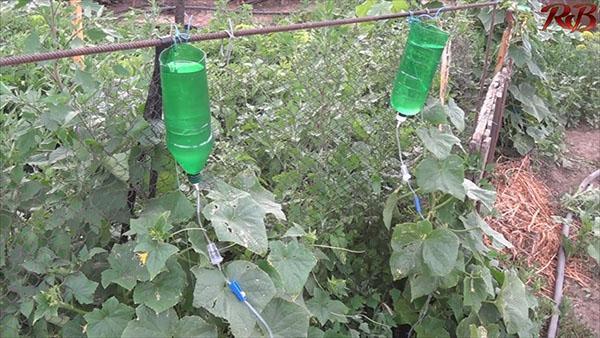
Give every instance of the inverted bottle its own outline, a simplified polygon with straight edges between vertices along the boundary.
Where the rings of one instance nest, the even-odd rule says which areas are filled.
[[[424,23],[420,21],[412,21],[410,24],[410,29],[408,38],[402,59],[394,83],[391,99],[391,106],[400,114],[406,116],[412,116],[421,111],[425,103],[444,48],[448,39],[449,35],[435,26]]]
[[[176,44],[160,53],[160,62],[163,110],[166,131],[167,149],[192,180],[195,180],[206,164],[214,144],[211,128],[211,119],[205,58],[205,53],[201,50],[188,44]]]

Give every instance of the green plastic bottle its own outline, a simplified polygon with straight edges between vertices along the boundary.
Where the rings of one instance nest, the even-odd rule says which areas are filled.
[[[201,171],[205,166],[213,147],[213,141],[211,129],[211,119],[205,59],[205,53],[201,50],[188,44],[177,44],[165,50],[160,55],[162,97],[167,146],[171,154],[188,175],[192,183],[197,183]]]
[[[404,52],[400,66],[397,72],[391,97],[391,106],[400,114],[406,116],[412,116],[417,114],[423,107],[425,103],[444,48],[448,39],[449,35],[435,26],[416,20],[410,22],[410,29],[407,43]]]

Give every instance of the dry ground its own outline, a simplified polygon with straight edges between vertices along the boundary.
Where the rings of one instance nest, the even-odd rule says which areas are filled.
[[[565,142],[568,150],[565,154],[565,164],[561,167],[554,164],[545,164],[540,171],[541,176],[557,200],[565,193],[572,193],[576,191],[582,180],[595,170],[600,168],[600,130],[586,129],[567,130]],[[590,287],[584,288],[572,280],[567,278],[565,290],[565,295],[571,300],[574,311],[579,320],[595,332],[596,337],[600,337],[600,267],[591,260],[585,263],[589,269],[587,272],[593,281]]]

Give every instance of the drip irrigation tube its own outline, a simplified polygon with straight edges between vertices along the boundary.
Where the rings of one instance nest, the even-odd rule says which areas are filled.
[[[553,300],[556,307],[548,325],[547,338],[556,338],[558,333],[560,312],[559,308],[562,302],[566,263],[566,256],[563,244],[561,243],[558,254],[556,276]],[[595,171],[585,178],[579,186],[578,188],[578,192],[585,191],[596,179],[600,178],[600,169]],[[563,224],[562,231],[562,235],[568,239],[570,227],[573,217],[573,213],[569,212]]]
[[[242,30],[232,32],[224,31],[194,35],[190,36],[189,41],[192,42],[212,40],[227,39],[233,36],[237,37],[257,35],[321,28],[393,19],[415,16],[426,14],[449,12],[455,11],[489,7],[497,5],[498,1],[491,1],[479,3],[444,7],[437,9],[429,9],[410,12],[403,12],[385,15],[322,21],[301,23],[282,26],[274,26]],[[136,49],[154,47],[172,43],[172,37],[151,39],[78,48],[40,53],[9,56],[0,58],[0,67],[66,58],[75,56],[96,54]]]

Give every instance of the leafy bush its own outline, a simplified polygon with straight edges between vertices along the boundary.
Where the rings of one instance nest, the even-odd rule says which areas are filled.
[[[595,55],[600,47],[599,41],[595,33],[588,32],[584,34],[565,32],[561,27],[551,26],[545,31],[538,31],[545,19],[541,12],[541,2],[534,0],[525,1],[504,1],[501,7],[506,10],[511,9],[514,13],[516,20],[509,53],[515,65],[515,71],[505,114],[507,128],[503,139],[505,144],[513,147],[521,154],[526,154],[536,146],[542,154],[557,157],[562,150],[562,133],[565,127],[573,127],[584,123],[594,127],[598,127],[598,107],[600,107],[600,98],[593,87],[597,82],[598,70],[595,66]],[[497,41],[500,40],[501,30],[496,30]]]
[[[599,189],[595,188],[588,188],[587,190],[570,195],[566,194],[562,199],[563,205],[569,210],[581,221],[581,225],[576,236],[576,240],[574,243],[566,238],[562,239],[566,242],[567,252],[572,255],[579,255],[585,253],[595,260],[597,264],[600,264],[600,198]]]

